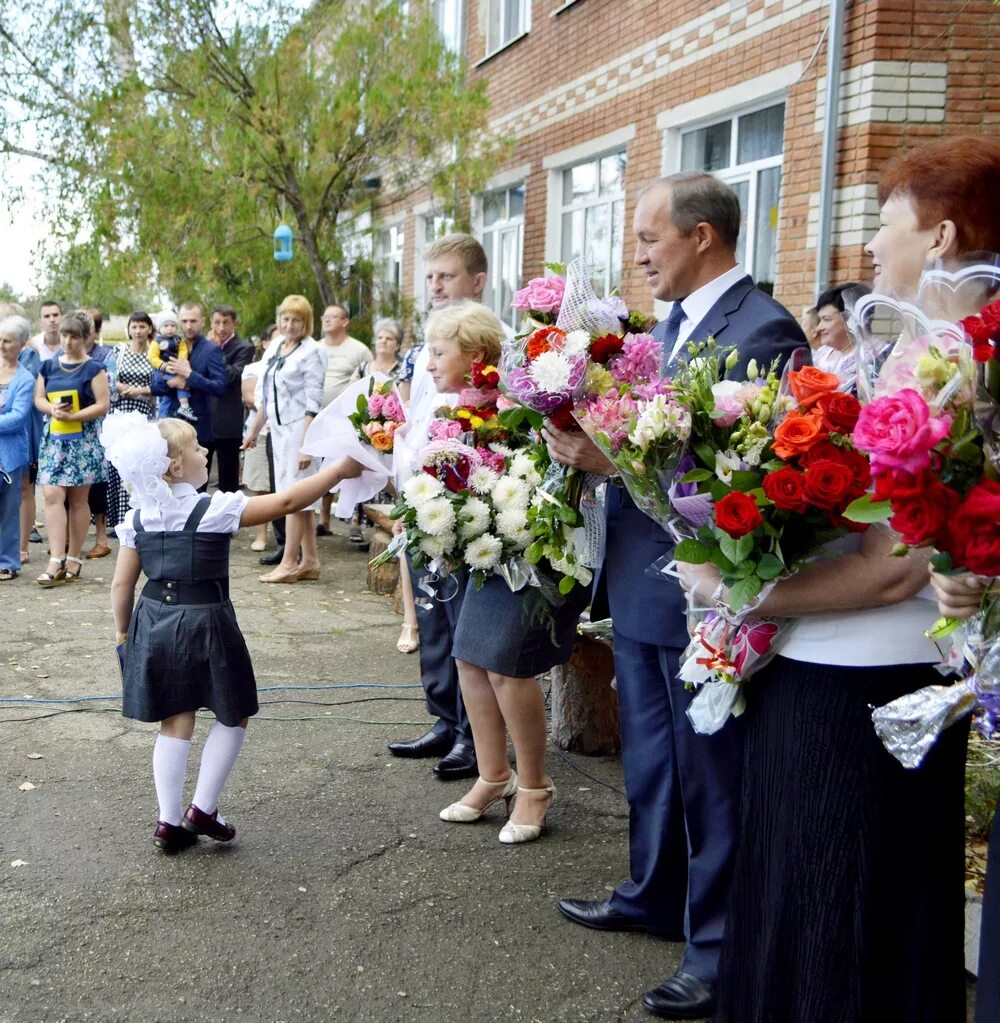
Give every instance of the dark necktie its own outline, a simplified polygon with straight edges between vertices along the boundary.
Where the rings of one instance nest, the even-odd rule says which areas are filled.
[[[663,367],[664,371],[671,362],[674,348],[678,339],[680,326],[685,316],[681,301],[679,300],[674,302],[666,321],[662,342],[663,346]]]

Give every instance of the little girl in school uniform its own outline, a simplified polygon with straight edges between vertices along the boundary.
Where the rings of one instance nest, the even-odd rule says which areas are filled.
[[[306,507],[345,479],[360,474],[361,467],[346,458],[278,493],[249,498],[241,492],[199,494],[207,479],[207,455],[190,424],[173,418],[151,423],[136,412],[108,417],[101,437],[108,459],[130,487],[132,509],[116,530],[121,544],[111,591],[118,644],[125,642],[122,715],[136,720],[161,723],[153,750],[153,776],[160,811],[153,844],[169,854],[193,845],[201,834],[223,843],[233,839],[236,829],[218,813],[218,798],[244,742],[248,720],[259,709],[252,663],[228,595],[230,539],[241,527],[257,525]],[[196,710],[207,707],[217,717],[205,741],[194,797],[184,812],[183,791]],[[134,590],[142,571],[148,579],[136,604]]]

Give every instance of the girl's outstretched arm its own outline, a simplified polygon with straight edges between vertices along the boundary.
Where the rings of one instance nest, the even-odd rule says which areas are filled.
[[[118,643],[124,641],[133,609],[135,588],[141,572],[141,566],[138,552],[131,547],[120,546],[111,588],[112,606]]]
[[[345,457],[305,479],[298,481],[290,487],[277,493],[253,497],[248,500],[240,521],[242,527],[255,526],[303,509],[309,506],[344,480],[360,476],[364,467],[353,459]]]

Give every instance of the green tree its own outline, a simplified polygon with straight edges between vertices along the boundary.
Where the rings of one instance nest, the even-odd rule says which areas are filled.
[[[243,6],[199,0],[46,0],[23,8],[19,0],[0,0],[0,152],[43,163],[56,223],[66,237],[91,236],[128,294],[144,274],[178,301],[195,294],[207,300],[243,301],[252,317],[266,318],[283,295],[298,290],[324,304],[335,299],[350,281],[350,240],[363,213],[402,201],[426,186],[439,207],[461,224],[467,220],[469,194],[484,186],[504,146],[488,130],[488,105],[482,84],[468,88],[461,63],[442,46],[434,26],[421,10],[407,16],[393,0],[318,0],[304,12],[279,0],[252,0]],[[296,258],[287,265],[273,262],[270,237],[279,219],[292,225],[296,238]],[[52,39],[74,41],[53,54]]]

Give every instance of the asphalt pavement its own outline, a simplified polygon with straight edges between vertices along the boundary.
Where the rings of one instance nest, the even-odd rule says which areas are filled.
[[[249,530],[233,540],[232,596],[256,669],[262,705],[221,803],[239,833],[229,847],[203,840],[192,850],[167,858],[151,845],[157,811],[150,772],[155,727],[121,718],[109,596],[114,557],[86,562],[80,582],[44,591],[31,580],[45,566],[37,544],[21,578],[0,587],[0,1023],[103,1021],[278,1021],[607,1023],[648,1019],[638,999],[674,971],[683,948],[647,936],[592,932],[567,923],[555,909],[560,896],[603,897],[627,874],[627,815],[619,760],[552,754],[550,767],[559,795],[543,840],[519,847],[500,846],[497,813],[474,825],[444,824],[437,811],[463,794],[466,782],[437,782],[427,761],[402,761],[387,755],[386,742],[419,734],[429,723],[420,692],[418,659],[395,651],[400,621],[386,598],[366,591],[366,554],[348,545],[344,526],[319,543],[324,570],[320,582],[273,586],[262,584]],[[188,778],[190,791],[210,717],[199,720]]]

